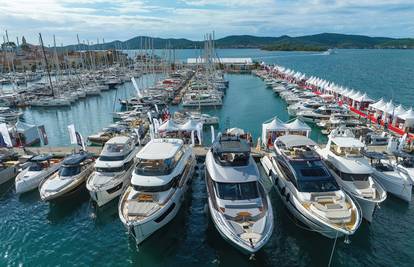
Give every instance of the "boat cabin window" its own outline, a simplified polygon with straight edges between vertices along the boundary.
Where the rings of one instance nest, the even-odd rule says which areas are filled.
[[[247,153],[230,153],[225,152],[221,153],[215,153],[215,161],[222,166],[244,166],[248,165],[249,161],[249,154]]]
[[[119,166],[121,167],[98,167],[94,169],[98,172],[106,173],[121,172],[125,170],[124,166]]]
[[[135,172],[137,175],[152,176],[166,175],[171,174],[174,168],[176,163],[173,157],[168,159],[149,160],[147,159],[138,159],[138,162],[136,166]]]
[[[133,185],[134,190],[140,192],[146,192],[151,193],[160,192],[164,192],[178,185],[179,180],[180,176],[175,176],[171,181],[164,185],[156,186],[145,186]]]
[[[215,183],[218,196],[218,198],[225,200],[240,200],[255,199],[259,197],[259,193],[257,184],[256,180],[252,182],[240,183],[225,183],[217,182]]]
[[[339,156],[348,156],[357,157],[361,157],[360,148],[358,147],[340,147],[334,143],[331,143],[330,150],[335,154]]]
[[[64,166],[60,169],[59,174],[60,176],[65,177],[73,176],[79,174],[81,171],[81,166],[79,165],[66,165],[68,166]]]
[[[370,174],[359,174],[347,173],[341,172],[341,176],[342,180],[347,181],[367,181],[370,176]]]
[[[103,155],[99,156],[99,160],[104,161],[121,161],[128,157],[131,152],[131,150],[128,154],[120,155],[113,155],[109,156],[107,155]]]

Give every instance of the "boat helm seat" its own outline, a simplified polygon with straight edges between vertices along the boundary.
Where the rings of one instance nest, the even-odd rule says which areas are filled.
[[[376,191],[375,188],[371,187],[369,181],[354,181],[353,183],[355,187],[355,189],[357,193],[365,198],[375,199],[376,195]]]

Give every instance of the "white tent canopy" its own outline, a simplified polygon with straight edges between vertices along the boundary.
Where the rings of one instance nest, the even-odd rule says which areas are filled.
[[[183,124],[179,124],[175,122],[172,120],[168,120],[158,127],[158,131],[160,132],[164,132],[183,131],[188,131],[186,132],[197,131],[201,129],[202,129],[202,123],[194,120],[189,120]]]
[[[386,104],[386,102],[381,98],[380,100],[374,103],[369,105],[369,107],[373,108],[374,109],[381,110]]]
[[[388,114],[393,114],[394,112],[395,107],[393,103],[392,102],[391,100],[390,102],[389,102],[381,108],[378,108],[382,111]]]
[[[301,132],[305,132],[307,137],[308,136],[311,131],[311,127],[309,126],[305,123],[299,119],[298,118],[293,121],[289,123],[285,124],[285,127],[290,131]]]
[[[359,97],[355,98],[354,101],[361,102],[373,102],[373,99],[372,99],[365,93]]]
[[[267,140],[267,136],[268,132],[285,132],[288,130],[284,123],[279,119],[276,117],[273,118],[273,119],[269,121],[262,124],[262,140],[263,144],[266,144]]]
[[[414,121],[414,112],[411,107],[410,109],[405,112],[405,113],[398,116],[400,118],[406,121],[411,120],[409,121]]]
[[[403,105],[400,105],[396,107],[394,111],[395,116],[401,115],[407,112],[402,106]]]

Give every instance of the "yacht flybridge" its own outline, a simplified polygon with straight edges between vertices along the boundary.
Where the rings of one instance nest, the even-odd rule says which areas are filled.
[[[206,168],[205,177],[208,196],[208,201],[209,211],[216,228],[222,237],[239,250],[246,254],[254,254],[267,243],[272,233],[273,227],[273,213],[271,203],[260,180],[260,175],[257,167],[250,153],[250,148],[246,141],[236,136],[226,136],[222,135],[213,144],[206,156]]]
[[[351,235],[358,229],[362,219],[360,211],[357,206],[353,201],[345,192],[341,190],[338,184],[320,157],[314,149],[316,145],[313,141],[304,136],[298,135],[285,135],[276,139],[274,144],[275,154],[266,156],[261,159],[262,164],[269,177],[275,186],[283,202],[291,213],[299,220],[311,229],[327,237],[332,238]]]
[[[135,146],[134,139],[126,136],[118,136],[112,138],[106,142],[99,158],[96,160],[94,172],[90,175],[87,181],[86,186],[93,200],[98,206],[102,206],[120,195],[130,183],[131,174],[134,167],[135,156],[138,152],[139,148]]]
[[[361,154],[361,150],[366,146],[357,139],[356,139],[349,128],[341,127],[334,130],[330,133],[328,142],[325,148],[316,150],[324,158],[338,183],[343,189],[346,192],[356,199],[361,208],[363,216],[367,221],[371,222],[373,218],[373,214],[376,207],[386,199],[387,195],[383,187],[373,179],[373,170]]]
[[[187,190],[193,174],[196,162],[192,147],[185,145],[181,139],[152,139],[137,155],[137,164],[132,176],[131,184],[126,190],[121,197],[118,209],[120,219],[125,226],[139,244],[169,222],[175,217],[181,206],[184,199],[184,195]]]

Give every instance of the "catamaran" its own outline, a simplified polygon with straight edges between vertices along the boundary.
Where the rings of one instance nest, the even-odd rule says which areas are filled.
[[[236,136],[226,136],[222,135],[213,144],[206,156],[206,168],[205,177],[208,196],[208,205],[211,217],[217,230],[224,239],[243,253],[251,255],[255,253],[265,245],[271,236],[273,228],[273,212],[270,200],[261,182],[259,172],[255,162],[250,154],[250,148],[246,141]]]

